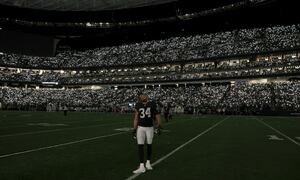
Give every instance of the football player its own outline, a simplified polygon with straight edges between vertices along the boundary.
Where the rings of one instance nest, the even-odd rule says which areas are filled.
[[[133,173],[143,173],[147,170],[152,170],[152,167],[150,162],[152,153],[152,142],[154,134],[154,125],[153,121],[155,120],[156,122],[158,134],[160,134],[161,122],[160,117],[160,113],[155,102],[149,101],[149,99],[148,95],[144,94],[143,94],[139,96],[139,100],[136,105],[135,107],[134,122],[134,129],[133,133],[135,134],[136,132],[136,137],[138,145],[138,149],[140,165],[139,165],[138,169],[134,170]],[[147,160],[145,166],[144,163],[144,148],[145,140],[147,143]]]
[[[65,116],[67,116],[68,109],[67,105],[64,105],[63,109],[64,115]]]
[[[172,118],[171,111],[171,104],[168,102],[166,106],[164,106],[164,116],[165,122],[170,122],[168,121]]]

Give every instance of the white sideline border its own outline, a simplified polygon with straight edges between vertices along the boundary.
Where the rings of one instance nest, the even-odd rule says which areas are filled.
[[[278,130],[274,128],[260,119],[256,118],[255,118],[257,121],[266,126],[277,133],[289,140],[295,144],[299,146],[300,146],[300,143],[299,143],[285,134]]]
[[[217,126],[229,118],[231,118],[229,117],[231,116],[227,117],[220,121],[204,131],[197,135],[193,138],[176,148],[169,153],[159,159],[152,164],[152,166],[154,166],[158,164],[181,149],[201,136],[205,134],[216,127]],[[138,173],[140,174],[135,174],[127,178],[126,180],[132,180],[136,178],[143,173]]]

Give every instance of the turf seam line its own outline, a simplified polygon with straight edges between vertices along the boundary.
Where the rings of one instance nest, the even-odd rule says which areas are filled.
[[[229,118],[231,117],[226,117],[226,118],[220,121],[204,131],[199,134],[193,138],[176,148],[169,153],[159,159],[152,164],[153,167],[169,157],[170,156],[172,155],[181,149],[185,146],[192,142],[201,136],[205,134],[223,122]],[[140,175],[142,174],[135,174],[131,176],[126,179],[127,180],[132,180],[136,178]]]
[[[23,151],[18,152],[9,154],[0,155],[0,159],[3,158],[4,158],[17,155],[25,154],[38,151],[49,149],[65,146],[80,143],[90,141],[103,138],[110,137],[117,135],[128,133],[129,132],[118,132],[120,133],[116,133],[105,135],[99,136],[91,138],[83,139],[75,141],[73,141],[65,143],[55,145],[43,147],[29,150]]]
[[[295,144],[299,146],[300,146],[300,144],[296,141],[283,133],[280,131],[274,128],[263,121],[259,119],[255,118],[257,121],[271,129],[277,133],[281,135]]]

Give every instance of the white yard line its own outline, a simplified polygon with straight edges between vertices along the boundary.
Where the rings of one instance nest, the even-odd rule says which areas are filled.
[[[230,117],[228,117],[224,119],[215,124],[206,130],[202,132],[193,138],[176,148],[169,153],[159,159],[152,164],[152,166],[154,166],[158,164],[172,155],[178,151],[183,148],[187,145],[195,140],[201,136],[205,134],[223,122],[227,119]],[[131,176],[126,179],[127,180],[132,180],[136,178],[140,175],[142,174],[135,174]]]
[[[7,137],[19,136],[26,135],[40,134],[45,133],[53,132],[64,131],[80,129],[88,128],[99,127],[113,125],[129,123],[130,122],[120,122],[118,123],[101,124],[97,125],[92,125],[80,127],[68,128],[64,128],[48,130],[44,130],[31,132],[20,133],[10,134],[0,135],[0,138]]]
[[[296,141],[285,134],[269,125],[263,121],[257,118],[255,118],[257,121],[271,129],[282,136],[289,140],[295,144],[299,146],[300,146],[300,144]]]
[[[89,138],[79,140],[75,141],[67,142],[68,143],[63,143],[55,145],[43,147],[29,150],[17,152],[9,154],[0,155],[0,159],[3,158],[24,154],[25,154],[38,151],[49,149],[51,149],[55,148],[69,145],[76,144],[80,143],[94,140],[104,138],[118,135],[127,133],[129,132],[118,132],[120,133],[116,133],[105,135]]]
[[[117,132],[119,133],[115,133],[107,135],[99,136],[91,138],[83,139],[60,144],[49,146],[39,148],[13,153],[8,154],[0,155],[0,159],[3,158],[4,158],[17,155],[25,154],[38,151],[55,148],[63,146],[75,144],[83,142],[90,141],[103,138],[114,136],[116,135],[128,133],[129,132]],[[33,134],[49,132],[61,131],[69,129],[74,129],[87,128],[89,127],[79,127],[77,128],[69,128],[52,130],[46,131],[23,133],[17,134],[20,135],[29,134]],[[127,123],[129,122],[123,122],[121,123],[116,123],[106,124],[95,126],[97,127],[102,126],[120,124]],[[180,122],[172,122],[174,123],[169,123],[169,125],[178,123]],[[0,136],[0,137],[9,136],[13,136],[13,134],[9,135]],[[93,127],[95,127],[94,125]]]

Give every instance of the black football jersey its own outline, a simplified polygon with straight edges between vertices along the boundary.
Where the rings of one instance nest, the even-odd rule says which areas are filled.
[[[153,125],[153,121],[155,117],[159,112],[157,110],[157,106],[155,102],[150,101],[145,104],[138,102],[135,107],[135,108],[138,113],[138,126],[148,127],[152,127]]]

